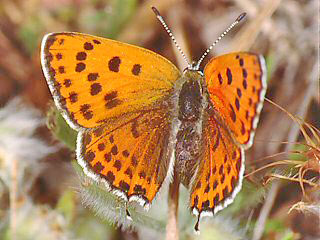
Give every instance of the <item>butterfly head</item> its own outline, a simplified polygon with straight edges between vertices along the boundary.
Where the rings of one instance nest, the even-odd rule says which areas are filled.
[[[185,68],[183,72],[183,76],[187,77],[191,79],[198,79],[204,76],[204,74],[202,70],[199,70],[187,67],[188,68]]]
[[[203,72],[198,65],[198,62],[193,61],[192,64],[188,64],[188,65],[183,71],[183,73],[190,72],[195,72],[201,76],[204,76]]]

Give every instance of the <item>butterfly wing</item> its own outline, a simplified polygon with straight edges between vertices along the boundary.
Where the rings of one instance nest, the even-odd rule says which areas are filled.
[[[259,119],[259,115],[262,107],[266,90],[266,68],[264,58],[259,55],[248,53],[240,53],[242,52],[223,55],[212,59],[210,61],[206,66],[204,72],[210,99],[214,107],[220,114],[224,121],[227,125],[236,141],[246,149],[251,147],[256,127]]]
[[[227,206],[232,202],[234,198],[241,188],[244,169],[244,152],[243,148],[237,145],[234,141],[229,132],[219,121],[214,115],[211,115],[203,128],[203,150],[202,155],[199,161],[199,165],[191,184],[191,196],[190,203],[193,213],[199,217],[206,216],[211,216]]]
[[[173,163],[170,159],[172,149],[168,148],[169,137],[170,125],[169,101],[167,101],[173,90],[174,82],[179,78],[180,73],[172,63],[157,54],[145,49],[111,40],[78,33],[53,33],[46,36],[42,41],[41,60],[44,73],[56,104],[61,111],[71,127],[79,131],[77,141],[77,160],[88,176],[99,182],[104,182],[108,189],[126,200],[136,200],[142,204],[149,204],[155,196],[164,180],[172,171]]]
[[[41,53],[41,61],[43,71],[56,104],[61,111],[71,127],[78,130],[82,128],[94,128],[113,120],[124,114],[133,113],[128,117],[133,118],[137,116],[141,110],[147,110],[155,103],[161,100],[164,96],[169,95],[175,81],[179,78],[180,74],[176,67],[166,59],[155,53],[145,49],[108,39],[77,33],[52,33],[45,36],[42,42]]]
[[[169,140],[169,134],[164,134],[170,131],[169,121],[170,117],[165,106],[157,109],[148,110],[131,120],[120,118],[116,126],[105,125],[90,132],[79,132],[77,148],[77,158],[80,165],[84,168],[87,175],[100,182],[104,182],[108,189],[125,200],[129,201],[133,200],[137,201],[144,206],[148,206],[156,195],[166,177],[172,173],[173,163],[169,163],[172,149],[167,148]]]
[[[205,68],[204,73],[209,95],[209,108],[203,126],[203,147],[202,154],[199,161],[199,165],[191,182],[191,196],[190,203],[193,214],[198,215],[198,219],[203,216],[211,216],[230,204],[241,189],[245,165],[244,164],[245,159],[244,150],[251,146],[265,95],[266,87],[266,69],[263,57],[261,56],[249,53],[231,53],[211,59]],[[198,223],[195,228],[198,229]]]

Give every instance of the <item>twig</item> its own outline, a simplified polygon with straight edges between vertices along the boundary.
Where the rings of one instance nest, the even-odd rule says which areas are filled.
[[[13,240],[17,239],[16,236],[17,225],[16,221],[17,205],[17,192],[18,188],[17,179],[17,169],[18,165],[17,164],[17,160],[14,158],[12,158],[11,161],[11,170],[10,168],[11,173],[11,177],[10,196],[10,227],[11,239]]]
[[[266,220],[268,217],[273,205],[279,189],[280,187],[280,181],[278,180],[272,183],[270,190],[271,191],[269,191],[265,202],[262,208],[253,232],[253,235],[252,240],[259,240],[263,234]]]
[[[314,183],[311,181],[305,179],[301,179],[286,177],[279,174],[270,174],[269,179],[271,178],[275,178],[282,179],[290,181],[297,182],[305,183],[313,187],[315,187],[319,186],[318,184]],[[267,181],[268,183],[268,180]],[[302,188],[303,190],[303,187]]]
[[[179,238],[178,217],[178,207],[179,201],[178,203],[179,197],[179,187],[180,183],[178,177],[178,175],[176,171],[174,171],[173,181],[171,182],[169,186],[168,201],[168,219],[166,229],[166,240],[178,240]]]

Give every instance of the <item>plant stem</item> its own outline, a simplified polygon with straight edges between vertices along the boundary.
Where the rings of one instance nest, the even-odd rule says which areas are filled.
[[[179,238],[178,217],[179,191],[179,187],[180,183],[178,178],[178,174],[174,171],[173,181],[171,182],[169,186],[168,201],[168,219],[166,229],[166,240],[178,240]]]
[[[10,225],[11,239],[14,240],[16,239],[16,235],[17,225],[16,221],[17,209],[17,192],[18,188],[17,177],[17,170],[18,166],[17,161],[15,158],[12,158],[11,172],[11,177],[10,196]]]

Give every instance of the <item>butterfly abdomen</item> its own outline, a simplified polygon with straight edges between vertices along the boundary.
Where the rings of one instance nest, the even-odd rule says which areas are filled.
[[[183,122],[181,125],[179,130],[177,134],[177,140],[175,148],[175,158],[176,162],[175,166],[181,182],[187,187],[189,184],[193,175],[194,175],[197,163],[200,155],[201,145],[201,136],[199,126],[191,123],[192,122]]]

